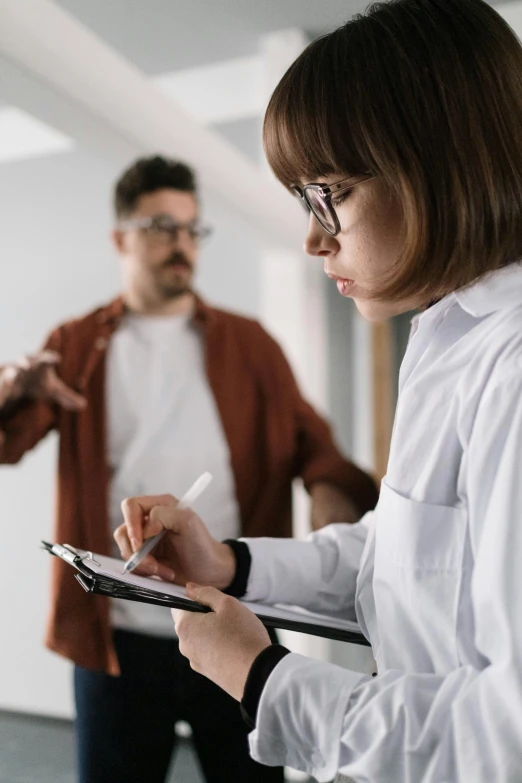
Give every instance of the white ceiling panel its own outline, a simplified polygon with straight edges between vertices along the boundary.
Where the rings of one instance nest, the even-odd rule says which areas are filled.
[[[0,106],[0,163],[50,155],[69,151],[75,146],[71,138],[33,116],[16,107],[8,106]]]
[[[146,73],[155,75],[229,59],[254,55],[258,52],[259,36],[273,31],[289,28],[300,28],[313,38],[342,24],[355,14],[364,10],[370,3],[366,0],[56,0],[59,4],[92,29]],[[499,4],[498,0],[491,0],[492,5]]]

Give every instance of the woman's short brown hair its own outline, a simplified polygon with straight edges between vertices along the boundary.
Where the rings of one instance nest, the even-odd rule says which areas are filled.
[[[404,219],[403,254],[376,296],[393,299],[422,295],[428,300],[466,285],[487,272],[522,259],[522,47],[508,24],[482,0],[394,0],[374,4],[342,27],[310,44],[286,73],[273,94],[265,117],[264,141],[267,157],[277,177],[287,187],[338,173],[346,177],[370,172],[380,178],[400,201]]]

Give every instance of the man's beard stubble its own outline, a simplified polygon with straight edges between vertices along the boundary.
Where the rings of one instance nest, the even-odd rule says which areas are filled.
[[[175,251],[163,262],[158,266],[155,278],[158,289],[164,299],[174,299],[179,297],[192,291],[192,283],[194,270],[193,265],[188,259],[185,254],[179,251]],[[190,274],[188,274],[183,269],[178,272],[169,271],[174,265],[186,268]]]

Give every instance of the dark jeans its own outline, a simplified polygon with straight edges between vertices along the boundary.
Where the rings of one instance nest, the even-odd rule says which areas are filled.
[[[114,638],[122,672],[120,678],[75,666],[74,678],[77,718],[76,722],[80,783],[164,783],[176,739],[173,726],[177,720],[185,720],[192,726],[195,748],[207,783],[284,783],[283,769],[262,766],[250,758],[247,740],[248,729],[241,717],[238,703],[210,681],[192,670],[187,660],[180,654],[177,641],[116,630]]]

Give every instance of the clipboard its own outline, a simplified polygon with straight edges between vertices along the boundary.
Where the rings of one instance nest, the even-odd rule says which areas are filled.
[[[75,577],[86,592],[98,594],[109,597],[205,613],[213,610],[188,598],[183,587],[151,577],[122,573],[123,561],[116,558],[107,557],[73,547],[67,544],[53,544],[42,540],[42,547],[51,554],[64,560],[76,570]],[[340,618],[313,613],[299,607],[278,604],[274,606],[240,600],[243,604],[258,617],[265,626],[298,632],[365,646],[371,645],[361,632],[357,623]]]

